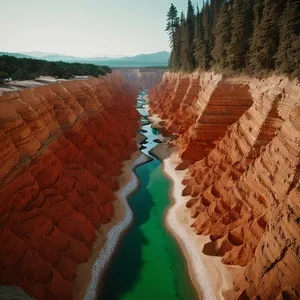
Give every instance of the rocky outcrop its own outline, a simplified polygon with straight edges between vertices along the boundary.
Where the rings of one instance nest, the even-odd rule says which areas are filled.
[[[138,113],[133,106],[137,94],[115,73],[109,76],[62,82],[13,93],[3,94],[0,99],[0,185],[0,285],[18,285],[27,293],[37,299],[71,299],[73,292],[73,282],[76,277],[76,266],[89,260],[92,245],[96,237],[95,231],[105,224],[110,222],[114,214],[112,203],[115,199],[114,191],[118,189],[116,177],[120,174],[123,161],[128,159],[136,148],[135,136],[139,121]]]
[[[184,186],[183,195],[189,197],[186,204],[194,221],[192,225],[196,234],[209,236],[211,241],[205,245],[202,251],[208,255],[221,256],[223,263],[245,267],[240,275],[236,278],[233,291],[227,293],[228,299],[286,299],[287,295],[294,299],[299,298],[300,293],[299,240],[300,233],[298,204],[294,200],[299,198],[300,128],[300,86],[297,80],[291,81],[284,77],[272,76],[263,80],[244,77],[228,78],[212,73],[195,73],[190,75],[166,73],[161,83],[150,92],[150,112],[161,117],[165,132],[178,135],[174,143],[183,162],[177,169],[188,168],[188,174],[183,181]]]

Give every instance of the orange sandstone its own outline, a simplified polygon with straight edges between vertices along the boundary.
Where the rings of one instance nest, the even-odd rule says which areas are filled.
[[[211,242],[204,245],[202,252],[208,255],[221,256],[224,264],[237,265],[244,267],[234,281],[233,289],[224,295],[229,299],[298,299],[300,295],[300,283],[299,244],[300,228],[299,223],[300,213],[299,208],[300,174],[300,85],[297,79],[292,81],[284,77],[273,76],[262,80],[244,77],[226,78],[214,73],[195,73],[189,75],[177,73],[166,73],[161,83],[150,91],[150,113],[160,116],[164,132],[177,135],[175,143],[179,154],[184,162],[177,169],[188,168],[187,175],[183,181],[185,187],[182,192],[184,196],[189,196],[186,204],[194,221],[192,225],[196,235],[209,235]]]
[[[114,215],[112,202],[115,198],[114,191],[119,188],[115,177],[120,174],[123,161],[129,158],[136,148],[135,133],[139,123],[138,114],[133,106],[136,96],[135,92],[115,73],[101,78],[68,81],[13,93],[3,94],[0,98],[0,203],[0,285],[18,285],[36,299],[72,299],[73,283],[76,277],[76,266],[89,260],[92,245],[96,237],[95,232],[103,224],[109,223]]]

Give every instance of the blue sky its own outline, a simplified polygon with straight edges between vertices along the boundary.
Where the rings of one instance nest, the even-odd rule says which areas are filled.
[[[180,13],[182,9],[186,12],[187,0],[87,0],[0,0],[0,51],[16,52],[37,51],[50,52],[87,57],[111,55],[134,55],[142,53],[150,53],[165,50],[169,51],[168,38],[164,30],[166,25],[166,15],[171,3],[175,4]],[[193,1],[194,5],[201,1]]]

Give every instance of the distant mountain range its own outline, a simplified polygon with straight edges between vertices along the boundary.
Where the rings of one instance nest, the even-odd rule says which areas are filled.
[[[21,52],[21,54],[22,54],[34,57],[42,57],[54,55],[59,55],[56,53],[49,53],[38,51],[32,51],[30,52]]]
[[[41,59],[49,61],[61,61],[70,62],[89,63],[97,65],[107,65],[110,67],[146,67],[161,66],[166,67],[168,64],[168,60],[170,56],[170,53],[166,51],[148,54],[140,54],[135,56],[117,57],[105,57],[85,58],[65,55],[53,53],[46,53],[38,51],[31,52],[17,53],[4,52],[0,52],[0,56],[3,55],[7,55],[14,56],[18,58],[28,58]]]
[[[28,55],[27,55],[19,53],[2,52],[1,53],[0,51],[0,56],[2,55],[6,55],[13,56],[19,58],[36,58]]]

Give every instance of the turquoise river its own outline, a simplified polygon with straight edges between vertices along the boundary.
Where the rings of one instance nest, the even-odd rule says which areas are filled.
[[[146,148],[142,150],[146,155],[151,156],[153,160],[136,168],[136,173],[140,181],[140,187],[129,199],[129,204],[134,214],[134,221],[132,226],[125,235],[111,264],[105,276],[102,291],[99,297],[99,300],[173,300],[181,299],[184,300],[193,300],[197,299],[197,295],[188,274],[185,259],[179,247],[173,238],[167,231],[164,225],[164,215],[167,208],[170,203],[169,192],[171,186],[170,181],[163,175],[161,162],[148,153],[157,143],[153,141],[158,138],[159,132],[146,123],[147,119],[147,113],[143,106],[146,102],[142,99],[146,95],[146,90],[139,94],[138,103],[138,111],[140,112],[145,136],[147,137],[147,141],[143,144]]]

